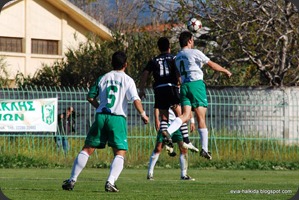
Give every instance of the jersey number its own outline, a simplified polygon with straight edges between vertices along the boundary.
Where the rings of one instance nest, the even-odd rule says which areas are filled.
[[[168,64],[166,60],[160,60],[158,61],[160,68],[160,77],[164,77],[169,75],[169,68]]]
[[[110,85],[112,86],[107,87],[107,96],[108,100],[111,100],[110,103],[107,103],[106,107],[110,108],[114,106],[116,98],[114,94],[115,93],[119,90],[118,89],[115,85]]]
[[[184,61],[182,59],[180,62],[180,66],[179,67],[181,76],[185,76],[186,79],[187,77],[187,73],[185,69]]]

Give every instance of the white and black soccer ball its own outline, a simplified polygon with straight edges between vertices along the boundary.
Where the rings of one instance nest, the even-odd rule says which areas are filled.
[[[195,33],[199,32],[199,31],[202,27],[202,22],[196,18],[195,17],[191,17],[187,22],[187,29],[191,32]]]

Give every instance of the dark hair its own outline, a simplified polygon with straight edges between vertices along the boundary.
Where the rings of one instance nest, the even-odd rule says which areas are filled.
[[[74,108],[71,106],[70,106],[66,109],[69,111],[74,111]]]
[[[119,70],[123,68],[125,63],[126,63],[127,59],[127,57],[125,53],[121,51],[116,51],[112,56],[112,66],[114,70]]]
[[[159,39],[157,43],[158,47],[161,52],[167,51],[170,47],[170,43],[168,39],[169,38],[163,37],[159,38]]]
[[[179,37],[179,39],[180,47],[182,48],[188,45],[188,41],[193,37],[193,34],[192,33],[188,31],[185,31],[181,33]]]

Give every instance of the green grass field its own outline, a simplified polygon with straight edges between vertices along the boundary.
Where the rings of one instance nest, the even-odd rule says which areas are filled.
[[[289,171],[225,170],[204,170],[190,169],[188,174],[197,180],[193,181],[180,181],[180,169],[156,169],[154,175],[155,181],[150,181],[146,180],[147,169],[125,169],[116,183],[121,192],[117,193],[106,193],[104,190],[104,185],[110,169],[96,169],[86,168],[80,175],[73,191],[63,191],[61,188],[62,181],[69,177],[70,169],[1,169],[0,180],[0,186],[2,191],[9,199],[18,200],[61,200],[69,199],[73,200],[80,199],[130,199],[134,200],[171,199],[189,200],[193,199],[216,200],[281,200],[286,200],[292,198],[297,191],[299,183],[298,171]]]

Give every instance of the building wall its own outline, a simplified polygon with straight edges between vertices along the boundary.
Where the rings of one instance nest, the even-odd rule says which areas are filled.
[[[59,10],[44,0],[25,0],[14,2],[4,8],[0,15],[0,37],[12,37],[23,38],[23,53],[6,52],[0,51],[0,56],[4,56],[8,67],[7,69],[9,73],[10,79],[14,79],[16,74],[18,71],[26,75],[33,75],[36,70],[41,68],[42,63],[51,65],[53,62],[62,58],[64,54],[63,53],[69,48],[76,48],[80,42],[83,42],[87,40],[86,36],[89,32],[88,30],[73,20],[71,16]],[[59,41],[59,46],[58,55],[31,54],[31,39],[37,39],[54,40]]]
[[[25,33],[25,28],[24,30],[25,23],[25,19],[24,21],[25,16],[25,12],[24,8],[26,2],[22,1],[15,6],[10,5],[7,9],[3,9],[0,14],[0,25],[1,27],[0,32],[0,36],[19,37],[24,37]]]

